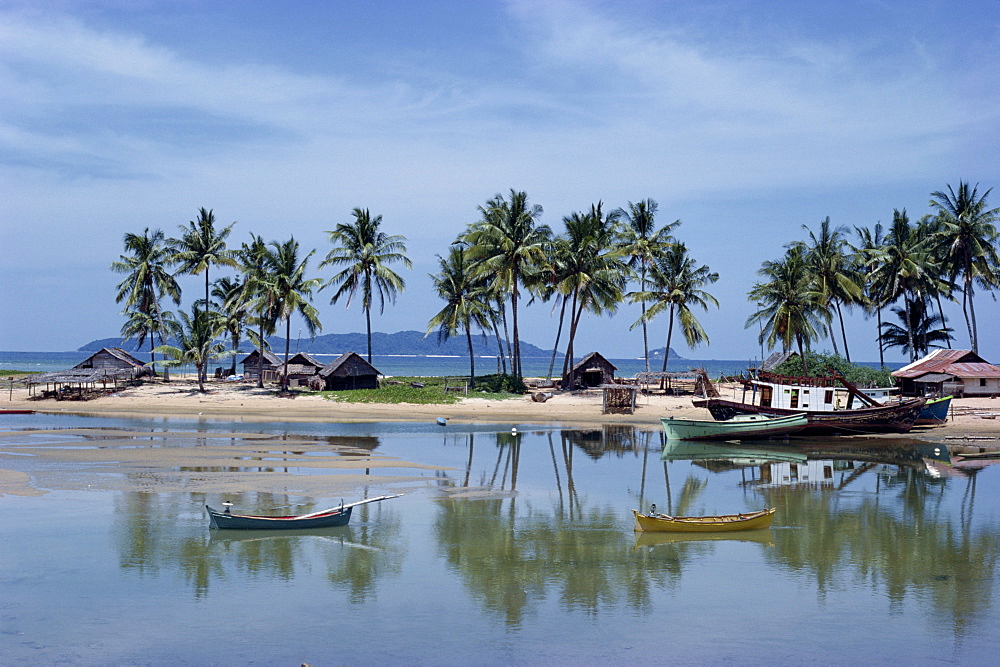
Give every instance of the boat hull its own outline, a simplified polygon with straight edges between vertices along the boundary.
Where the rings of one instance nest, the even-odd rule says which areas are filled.
[[[776,418],[765,418],[757,420],[732,420],[720,421],[661,418],[661,422],[668,440],[717,440],[765,438],[786,435],[802,430],[809,424],[805,415],[800,413]]]
[[[339,508],[317,515],[273,517],[248,515],[239,515],[218,511],[206,505],[211,519],[211,527],[221,529],[264,530],[309,529],[348,525],[353,507]]]
[[[952,398],[952,396],[945,396],[940,398],[928,399],[918,415],[914,423],[917,425],[939,425],[946,422]]]
[[[697,517],[669,517],[662,515],[647,515],[632,509],[636,521],[635,531],[687,533],[699,533],[722,532],[765,529],[771,526],[776,507],[755,512],[728,515]]]
[[[920,398],[894,404],[846,410],[820,411],[805,411],[808,421],[807,426],[798,433],[801,435],[857,434],[878,433],[905,433],[911,430],[918,415],[925,403],[925,399]],[[694,406],[707,408],[716,420],[726,420],[740,414],[760,414],[777,417],[795,414],[803,414],[801,410],[761,406],[716,398],[694,400]]]

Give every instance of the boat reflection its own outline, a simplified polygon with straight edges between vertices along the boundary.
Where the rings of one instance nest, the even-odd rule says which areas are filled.
[[[744,542],[761,544],[767,546],[774,546],[774,537],[770,528],[745,531],[709,533],[678,533],[636,532],[635,537],[635,549],[644,548],[651,549],[661,546],[700,542]]]

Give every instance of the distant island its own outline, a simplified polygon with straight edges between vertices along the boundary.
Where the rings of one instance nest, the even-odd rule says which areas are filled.
[[[425,336],[420,331],[401,331],[394,333],[372,332],[372,342],[373,352],[378,355],[397,355],[420,356],[445,355],[468,356],[467,341],[461,337],[439,342],[436,335]],[[367,349],[367,339],[364,333],[326,334],[313,339],[305,338],[291,341],[290,350],[316,354],[337,354],[352,351],[364,354]],[[148,341],[141,350],[136,348],[135,341],[124,342],[121,337],[94,340],[77,349],[82,352],[94,352],[104,348],[119,347],[130,352],[140,353],[149,350]],[[496,340],[478,335],[472,339],[476,356],[497,356]],[[521,353],[523,358],[550,358],[553,350],[545,350],[522,340]],[[280,337],[268,337],[268,342],[272,351],[280,354],[284,351],[285,339]],[[662,359],[665,348],[650,350],[650,359]],[[612,350],[596,350],[607,358],[623,358]],[[685,360],[671,348],[670,360]],[[253,349],[247,341],[243,341],[240,347],[248,352]],[[594,350],[581,351],[576,356],[580,357]]]

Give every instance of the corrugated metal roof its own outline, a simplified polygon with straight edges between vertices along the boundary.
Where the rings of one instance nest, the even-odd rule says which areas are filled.
[[[948,372],[958,377],[965,378],[1000,378],[1000,366],[984,363],[956,363],[949,366]]]
[[[893,377],[904,378],[916,378],[928,373],[951,373],[950,368],[955,365],[968,365],[993,367],[976,354],[969,350],[959,350],[937,349],[921,359],[892,372]],[[979,377],[977,376],[965,376],[969,377]]]

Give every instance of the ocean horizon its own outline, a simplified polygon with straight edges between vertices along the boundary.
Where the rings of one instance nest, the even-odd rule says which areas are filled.
[[[469,356],[447,355],[408,355],[374,354],[372,364],[385,376],[429,377],[467,376],[469,372]],[[0,351],[0,370],[15,370],[33,373],[42,373],[70,369],[94,353],[81,351],[43,352]],[[712,379],[724,375],[737,375],[760,364],[760,359],[693,359],[670,357],[667,371],[679,372],[703,368]],[[646,369],[643,358],[607,358],[617,369],[616,374],[620,377],[632,377]],[[523,357],[522,361],[524,377],[547,377],[552,357]],[[475,358],[476,376],[500,372],[498,357],[485,355]],[[338,353],[310,353],[317,361],[328,362],[338,357]],[[557,355],[552,376],[561,376],[562,357]],[[662,370],[662,359],[650,359],[650,371]],[[210,364],[209,372],[213,373],[216,367],[230,368],[230,360]],[[172,371],[176,373],[194,373],[194,368],[181,367]],[[879,369],[879,362],[856,362],[864,365]],[[889,369],[901,368],[902,363],[885,363]],[[148,353],[134,355],[144,361],[148,359]],[[301,351],[309,350],[293,350],[291,354]]]

